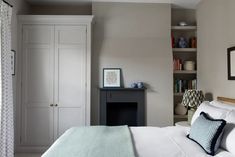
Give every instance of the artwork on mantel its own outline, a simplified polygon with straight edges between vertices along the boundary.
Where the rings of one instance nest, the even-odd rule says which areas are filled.
[[[228,48],[227,55],[227,56],[228,62],[227,60],[228,66],[228,80],[235,80],[235,47],[230,47],[232,48]]]
[[[121,86],[121,69],[119,68],[104,68],[103,71],[103,87],[106,88],[120,88]]]

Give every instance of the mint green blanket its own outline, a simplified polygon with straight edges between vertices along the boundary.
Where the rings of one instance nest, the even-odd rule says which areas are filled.
[[[44,157],[135,157],[130,132],[128,127],[126,126],[109,127],[103,126],[93,126],[89,127],[80,127],[72,128],[67,131],[41,156]]]

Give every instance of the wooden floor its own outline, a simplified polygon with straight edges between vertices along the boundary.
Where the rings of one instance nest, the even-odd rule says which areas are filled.
[[[41,154],[33,154],[29,153],[25,154],[19,153],[14,155],[16,156],[14,157],[41,157]]]

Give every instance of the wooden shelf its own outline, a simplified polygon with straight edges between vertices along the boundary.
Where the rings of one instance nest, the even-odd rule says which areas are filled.
[[[188,117],[188,115],[174,115],[174,118],[181,119],[187,119]]]
[[[185,31],[190,30],[197,30],[197,26],[172,26],[171,29],[174,30],[180,30],[184,31],[185,29]]]
[[[197,72],[198,71],[194,71],[180,70],[176,70],[175,69],[174,74],[196,74]]]
[[[185,94],[183,93],[174,93],[174,96],[183,96]]]
[[[173,52],[196,52],[197,50],[197,48],[173,48],[173,50],[172,48]]]

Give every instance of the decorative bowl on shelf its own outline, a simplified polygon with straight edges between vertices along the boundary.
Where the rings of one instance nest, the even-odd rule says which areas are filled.
[[[179,26],[187,26],[188,24],[186,22],[182,21],[183,22],[179,22]]]

